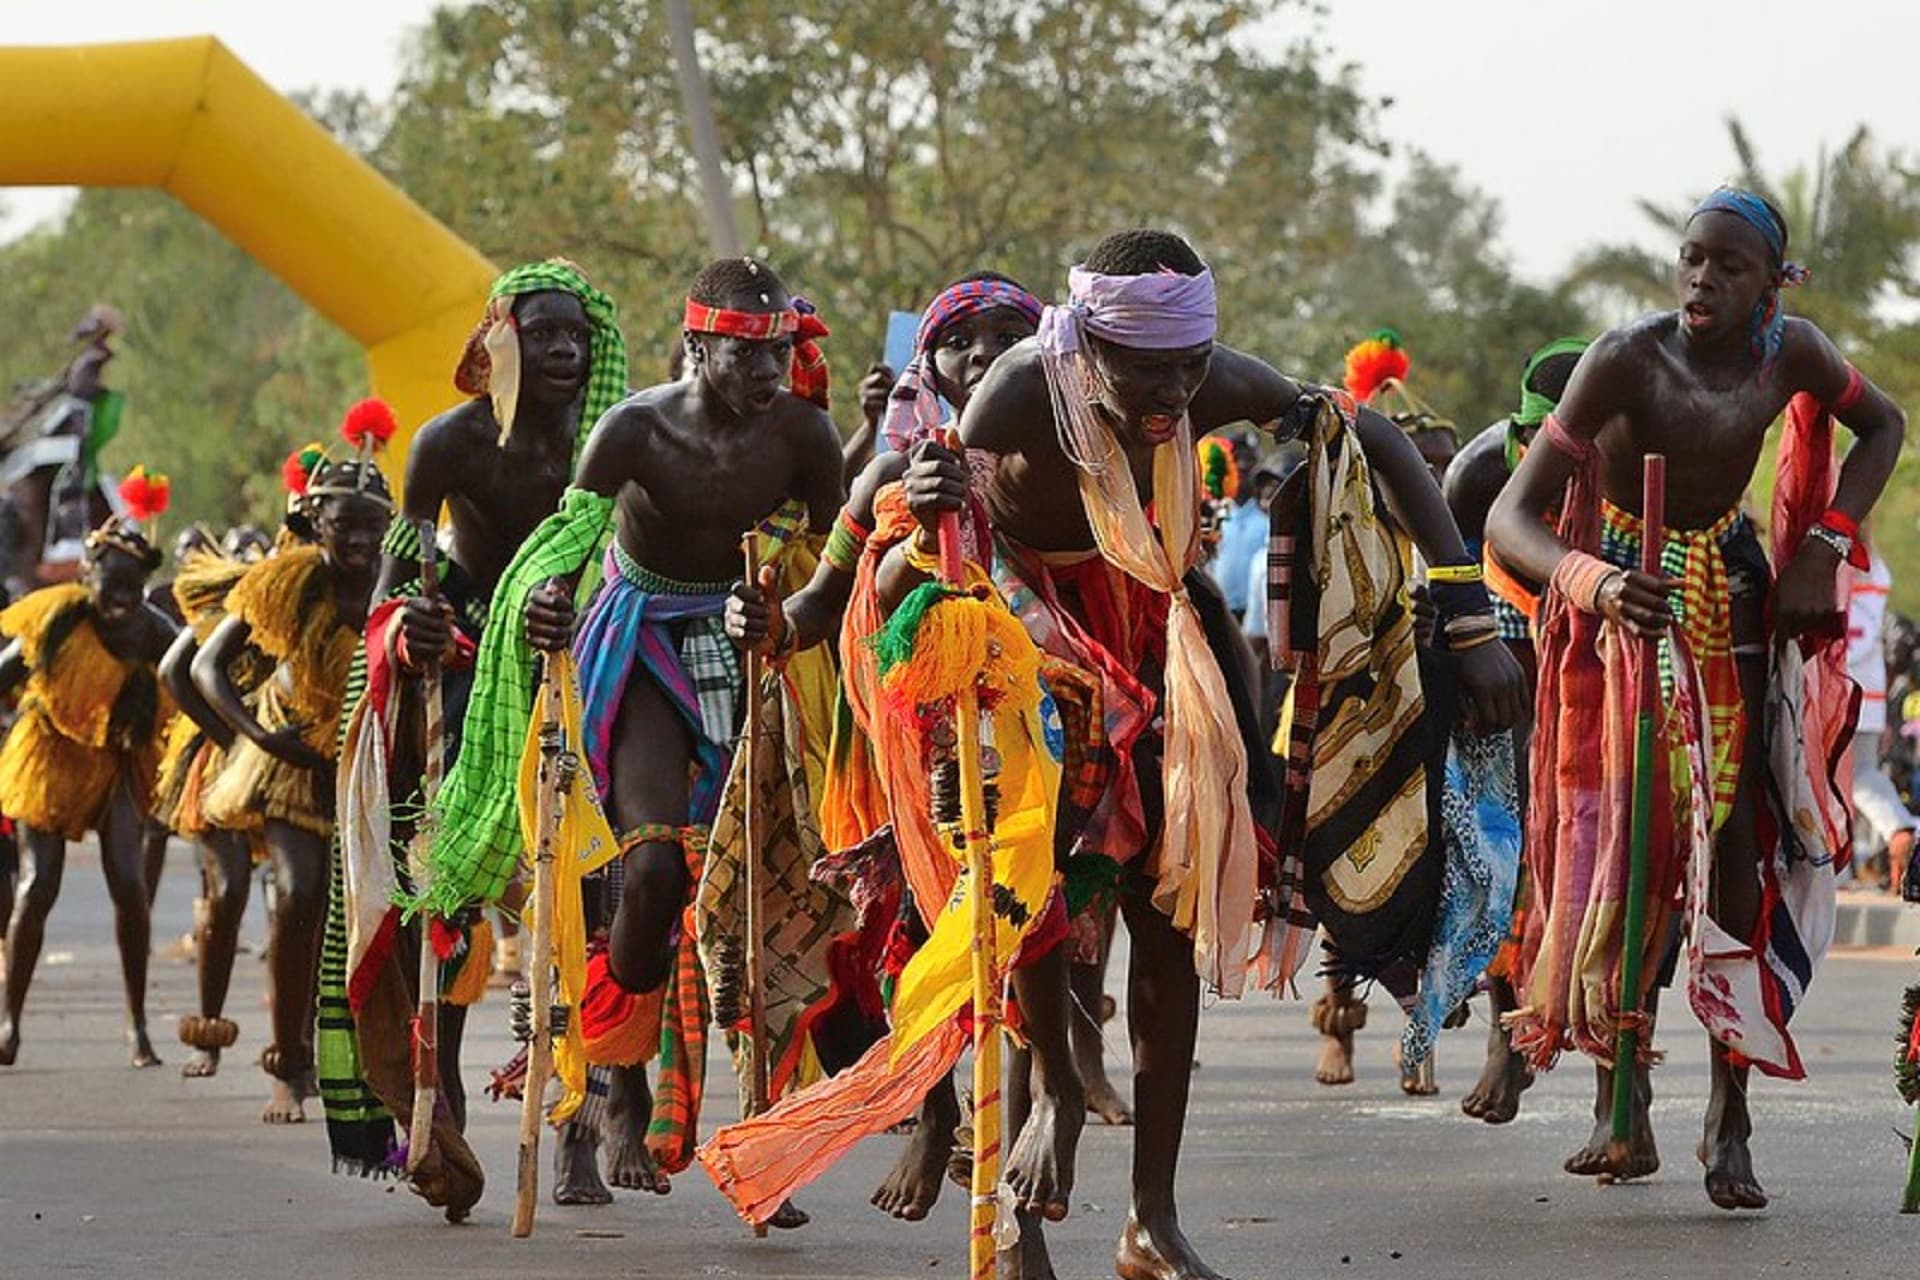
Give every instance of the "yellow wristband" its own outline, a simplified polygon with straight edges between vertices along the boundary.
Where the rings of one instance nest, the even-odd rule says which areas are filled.
[[[913,537],[908,539],[901,546],[903,558],[909,567],[929,576],[937,576],[940,568],[938,550],[930,552],[921,547],[919,533]]]
[[[1477,562],[1457,565],[1429,566],[1427,572],[1427,579],[1430,583],[1441,584],[1467,584],[1483,582],[1484,578],[1482,566]]]

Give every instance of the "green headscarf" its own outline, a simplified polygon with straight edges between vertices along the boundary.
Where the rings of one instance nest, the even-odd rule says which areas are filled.
[[[493,336],[500,325],[511,331],[511,299],[528,294],[551,291],[570,293],[582,302],[590,328],[588,377],[575,446],[576,458],[599,417],[628,394],[628,362],[626,348],[611,297],[592,286],[578,266],[560,257],[513,267],[493,282],[485,315],[469,340],[455,377],[456,387],[470,395],[488,395],[492,371],[488,347],[501,340]]]
[[[1516,426],[1523,428],[1538,426],[1554,411],[1557,401],[1532,388],[1532,384],[1535,374],[1546,361],[1557,356],[1572,354],[1577,356],[1585,351],[1589,344],[1586,338],[1569,337],[1556,340],[1538,349],[1527,359],[1520,382],[1520,406],[1512,420]]]

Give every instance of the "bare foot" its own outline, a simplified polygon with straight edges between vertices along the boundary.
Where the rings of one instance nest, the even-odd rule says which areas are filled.
[[[644,1066],[615,1068],[610,1086],[608,1110],[601,1145],[607,1178],[615,1188],[646,1191],[665,1196],[671,1189],[671,1179],[657,1165],[645,1145],[645,1132],[651,1112],[651,1099]]]
[[[1615,1144],[1612,1139],[1613,1071],[1607,1068],[1596,1067],[1595,1127],[1586,1145],[1570,1157],[1563,1166],[1570,1175],[1596,1177],[1604,1186],[1649,1177],[1659,1169],[1660,1161],[1650,1119],[1651,1088],[1647,1067],[1636,1066],[1634,1097],[1629,1137],[1625,1144]]]
[[[1724,1048],[1713,1046],[1713,1089],[1698,1157],[1706,1170],[1704,1177],[1705,1190],[1712,1203],[1727,1211],[1764,1209],[1770,1201],[1754,1174],[1749,1144],[1752,1128],[1747,1103],[1747,1068],[1732,1068],[1726,1061]]]
[[[915,1126],[907,1145],[886,1178],[869,1200],[875,1207],[897,1219],[916,1221],[924,1219],[937,1200],[955,1144],[955,1115],[949,1114],[943,1117],[932,1115]],[[944,1092],[943,1087],[936,1086],[934,1093]]]
[[[1103,1070],[1097,1078],[1086,1078],[1086,1107],[1089,1113],[1098,1116],[1105,1125],[1125,1127],[1134,1124],[1134,1118],[1130,1108],[1117,1089],[1105,1075]]]
[[[1745,1137],[1723,1135],[1717,1139],[1703,1139],[1697,1155],[1706,1169],[1704,1184],[1708,1198],[1716,1206],[1729,1211],[1765,1209],[1770,1201],[1753,1172],[1751,1152]]]
[[[194,1052],[181,1069],[181,1075],[185,1078],[211,1078],[217,1074],[221,1056],[220,1049],[199,1049]]]
[[[1396,1059],[1400,1065],[1399,1083],[1403,1093],[1410,1096],[1425,1097],[1438,1095],[1438,1087],[1435,1075],[1435,1065],[1436,1053],[1431,1049],[1418,1066],[1409,1069],[1401,1059],[1400,1051],[1396,1049]]]
[[[162,1062],[154,1049],[146,1027],[142,1024],[129,1029],[127,1036],[132,1049],[132,1066],[137,1069],[161,1066]]]
[[[1321,1037],[1321,1047],[1314,1074],[1316,1082],[1325,1086],[1336,1086],[1350,1084],[1356,1079],[1353,1067],[1353,1038],[1351,1033],[1336,1035],[1325,1035]]]
[[[1535,1077],[1523,1056],[1512,1051],[1504,1034],[1497,1024],[1490,1035],[1483,1072],[1473,1088],[1461,1101],[1461,1110],[1467,1115],[1493,1125],[1508,1124],[1517,1116],[1522,1093],[1532,1085]]]
[[[1123,1280],[1222,1280],[1219,1274],[1201,1260],[1171,1215],[1152,1227],[1130,1214],[1116,1252],[1115,1272]]]
[[[766,1224],[773,1229],[782,1230],[794,1230],[805,1226],[811,1221],[810,1216],[795,1205],[792,1200],[783,1202]]]
[[[306,1118],[302,1099],[291,1083],[274,1077],[271,1086],[270,1099],[262,1114],[262,1122],[271,1125],[304,1123]]]
[[[580,1123],[568,1123],[555,1146],[553,1203],[565,1206],[599,1206],[612,1204],[614,1197],[602,1180],[596,1164],[596,1144],[594,1135]]]
[[[21,1040],[16,1021],[0,1015],[0,1066],[10,1066],[15,1063]]]
[[[1367,1006],[1363,1002],[1332,993],[1317,998],[1310,1011],[1311,1025],[1321,1033],[1321,1047],[1315,1070],[1315,1080],[1322,1085],[1335,1086],[1350,1084],[1355,1078],[1353,1063],[1354,1033],[1366,1025]]]
[[[1068,1215],[1074,1178],[1077,1143],[1087,1115],[1085,1098],[1076,1081],[1071,1087],[1035,1092],[1031,1113],[1010,1150],[1002,1178],[1013,1192],[1018,1208],[1053,1221],[1061,1221]]]
[[[603,1154],[607,1180],[616,1188],[651,1192],[658,1195],[666,1195],[671,1189],[671,1179],[657,1167],[642,1138],[625,1129],[616,1129],[603,1140]]]

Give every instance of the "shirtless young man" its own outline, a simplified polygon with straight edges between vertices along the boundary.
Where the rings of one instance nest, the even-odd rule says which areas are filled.
[[[494,281],[489,306],[463,354],[454,382],[472,398],[422,425],[410,444],[401,511],[386,540],[376,601],[403,594],[401,668],[408,677],[439,671],[449,766],[459,757],[460,732],[473,688],[473,668],[447,663],[459,638],[478,644],[495,588],[520,545],[559,504],[584,441],[598,416],[627,393],[628,365],[612,302],[571,262],[555,259],[516,266]],[[360,1014],[359,1048],[369,1084],[404,1125],[411,1112],[413,1090],[403,1020],[415,1012],[417,962],[402,953],[382,971],[380,997]],[[650,1190],[653,1174],[642,1144],[648,1106],[643,1075],[617,1074],[604,1138],[608,1173],[616,1186]],[[612,1200],[595,1164],[596,1134],[588,1124],[572,1124],[557,1142],[554,1196],[559,1203],[602,1204]],[[441,1083],[456,1128],[464,1129],[466,1110],[459,1055],[467,1008],[441,999],[438,1049]],[[420,594],[421,522],[437,525],[444,511],[451,537],[438,565],[436,598]],[[392,784],[395,797],[418,788],[421,751],[411,751]]]
[[[633,995],[660,991],[673,970],[675,930],[693,889],[682,833],[712,820],[738,725],[742,694],[738,661],[720,619],[729,587],[738,577],[742,536],[775,523],[792,540],[807,532],[824,537],[841,505],[840,437],[823,407],[805,396],[807,320],[770,266],[752,259],[723,259],[700,272],[689,293],[685,339],[691,377],[631,395],[597,423],[581,457],[571,499],[576,506],[613,505],[616,536],[602,587],[583,619],[577,645],[571,586],[557,580],[530,594],[525,609],[526,638],[535,649],[549,652],[574,644],[581,666],[588,752],[609,818],[622,841],[624,886],[609,929],[606,969],[616,986]],[[655,658],[608,648],[626,628],[657,629],[666,651]],[[805,1220],[789,1213],[778,1226]]]
[[[1773,757],[1797,755],[1790,742],[1770,753],[1762,707],[1786,641],[1827,629],[1839,610],[1836,577],[1855,531],[1885,486],[1901,450],[1905,421],[1900,409],[1850,367],[1816,326],[1783,313],[1780,290],[1804,277],[1785,257],[1787,229],[1779,210],[1750,193],[1722,189],[1699,205],[1687,225],[1674,279],[1679,307],[1603,335],[1582,358],[1562,401],[1488,517],[1489,542],[1502,561],[1533,581],[1555,584],[1546,597],[1536,735],[1559,733],[1558,775],[1532,778],[1530,827],[1557,804],[1566,808],[1550,850],[1530,839],[1529,860],[1541,885],[1583,848],[1595,858],[1591,805],[1569,789],[1569,752],[1585,751],[1598,712],[1549,703],[1557,681],[1548,645],[1563,635],[1566,669],[1594,661],[1600,618],[1636,637],[1685,636],[1688,669],[1697,667],[1713,750],[1707,759],[1697,730],[1675,745],[1677,788],[1703,778],[1712,796],[1691,793],[1689,808],[1711,814],[1711,829],[1675,833],[1690,867],[1712,861],[1688,886],[1693,1006],[1712,1034],[1712,1089],[1700,1152],[1709,1199],[1724,1209],[1758,1209],[1768,1202],[1751,1166],[1748,1064],[1791,1078],[1802,1072],[1784,1021],[1817,956],[1801,950],[1794,987],[1784,986],[1768,961],[1801,942],[1793,904],[1762,912],[1775,876],[1824,876],[1830,895],[1833,849],[1812,848],[1782,871],[1761,834],[1775,829],[1766,796]],[[1806,514],[1808,534],[1772,571],[1740,506],[1770,426],[1801,392],[1830,411],[1854,433],[1828,512]],[[1528,922],[1528,1002],[1542,1061],[1570,1040],[1607,1063],[1606,1016],[1570,1007],[1564,963],[1583,924],[1576,911],[1545,911]],[[1600,1067],[1594,1140],[1567,1167],[1611,1179],[1645,1176],[1658,1167],[1641,1064],[1634,1138],[1618,1159],[1606,1152],[1611,1070]],[[1637,570],[1643,457],[1654,452],[1667,456],[1667,564],[1684,552],[1690,582],[1651,577]],[[1572,547],[1544,522],[1565,491],[1567,508],[1599,506],[1587,546]],[[1643,944],[1655,968],[1666,938],[1656,902]],[[1582,679],[1626,677],[1610,665]],[[1820,690],[1810,679],[1804,695],[1810,706]],[[1744,1058],[1727,1048],[1737,1036]]]
[[[1130,231],[1107,237],[1072,275],[1073,306],[1049,309],[1036,340],[1008,352],[981,383],[961,420],[962,442],[1001,460],[983,499],[1001,554],[1088,630],[1103,632],[1068,573],[1096,565],[1126,599],[1125,616],[1145,622],[1155,599],[1168,611],[1168,640],[1133,643],[1109,633],[1100,640],[1110,655],[1131,650],[1131,676],[1157,701],[1169,671],[1184,670],[1207,684],[1205,666],[1236,706],[1207,708],[1214,736],[1198,738],[1230,785],[1218,802],[1245,815],[1246,753],[1253,711],[1211,636],[1194,652],[1197,628],[1218,632],[1232,625],[1223,602],[1158,548],[1117,546],[1095,532],[1135,526],[1114,519],[1116,507],[1177,509],[1178,498],[1155,492],[1155,460],[1192,459],[1192,436],[1242,421],[1272,428],[1301,398],[1301,388],[1260,361],[1215,343],[1212,276],[1187,242],[1165,231]],[[1130,1212],[1117,1250],[1116,1271],[1128,1280],[1213,1277],[1179,1227],[1174,1185],[1190,1080],[1200,995],[1196,962],[1231,995],[1239,992],[1234,949],[1246,943],[1253,893],[1238,903],[1227,873],[1199,894],[1221,894],[1211,955],[1196,957],[1195,941],[1155,904],[1153,872],[1212,851],[1164,851],[1143,869],[1161,819],[1197,802],[1194,794],[1164,794],[1156,761],[1163,743],[1200,727],[1190,721],[1141,735],[1138,752],[1122,762],[1145,789],[1147,828],[1132,856],[1121,907],[1132,938],[1128,1008],[1137,1113]],[[1468,557],[1423,460],[1402,432],[1377,414],[1360,414],[1361,443],[1404,524],[1434,564],[1464,564]],[[1035,1113],[1010,1150],[1008,1177],[1025,1202],[1066,1209],[1081,1113],[1047,1100],[1057,1082],[1038,1081]],[[1478,723],[1493,729],[1512,722],[1524,701],[1521,674],[1499,645],[1462,654],[1461,676]],[[929,538],[942,512],[963,507],[969,476],[957,458],[936,446],[920,445],[905,477],[909,498]],[[925,578],[897,547],[882,588],[897,599]],[[1194,529],[1162,533],[1174,555],[1191,549]],[[1025,1274],[1048,1273],[1025,1231]],[[1174,594],[1145,582],[1141,569],[1182,584]],[[1104,481],[1077,463],[1062,440],[1070,440],[1082,463],[1106,470]],[[1130,558],[1129,582],[1120,580],[1116,555]],[[1243,855],[1238,843],[1220,850],[1223,862]],[[1250,851],[1251,822],[1239,829]]]

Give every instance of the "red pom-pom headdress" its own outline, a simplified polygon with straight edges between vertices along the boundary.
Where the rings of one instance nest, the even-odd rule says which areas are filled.
[[[306,494],[310,498],[355,494],[392,506],[389,488],[373,457],[397,433],[398,421],[392,407],[382,399],[370,398],[356,403],[345,414],[340,428],[341,436],[357,452],[353,461],[325,461],[310,474]]]
[[[121,482],[118,491],[127,516],[136,522],[145,523],[156,519],[167,510],[170,502],[170,480],[165,474],[149,471],[142,465],[136,465]]]

